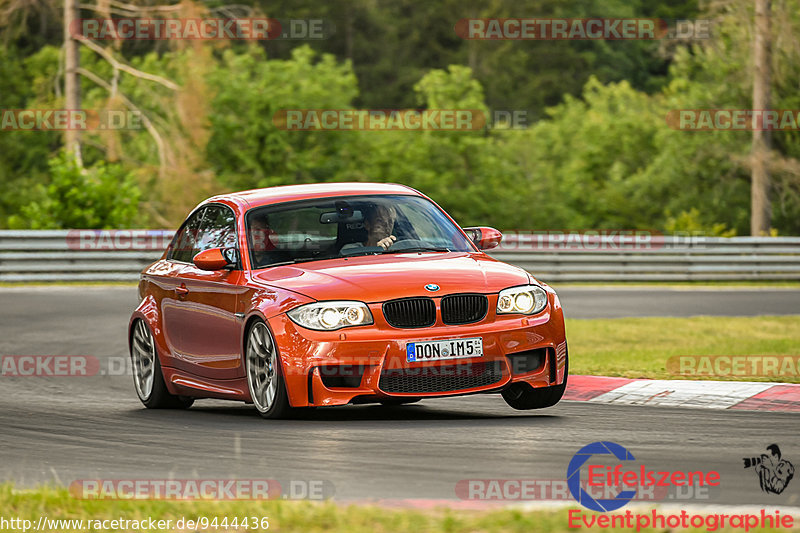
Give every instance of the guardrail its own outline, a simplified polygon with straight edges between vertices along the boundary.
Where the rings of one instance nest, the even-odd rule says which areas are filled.
[[[652,236],[646,233],[645,238],[637,242],[634,235],[628,243],[618,238],[607,240],[602,236],[588,238],[584,235],[576,242],[570,243],[570,239],[558,234],[549,239],[530,239],[523,236],[506,240],[492,255],[497,258],[524,268],[544,281],[560,282],[583,281],[727,281],[750,280],[800,280],[800,237],[734,237],[730,238],[687,236]]]
[[[174,234],[173,230],[131,230],[127,231],[59,230],[0,230],[0,282],[135,281],[139,279],[139,272],[160,257]]]
[[[524,268],[546,282],[600,281],[769,280],[800,280],[800,237],[742,237],[726,238],[655,236],[647,234],[643,239],[610,238],[606,236],[581,235],[576,241],[562,235],[537,235],[507,234],[501,247],[490,252],[492,256]],[[142,269],[159,257],[174,233],[170,230],[94,231],[90,230],[27,231],[0,230],[0,282],[73,281],[136,281]]]

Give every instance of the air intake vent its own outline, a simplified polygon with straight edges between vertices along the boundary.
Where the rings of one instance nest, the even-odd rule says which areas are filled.
[[[475,294],[446,295],[441,301],[441,307],[442,319],[444,323],[452,325],[473,323],[481,320],[486,316],[488,309],[488,300],[485,295]]]
[[[520,375],[540,370],[547,356],[548,348],[537,349],[513,353],[507,355],[512,371],[513,375]]]
[[[391,326],[399,328],[416,328],[432,326],[435,322],[436,316],[435,305],[432,299],[423,297],[419,298],[408,298],[390,301],[383,304],[383,312],[387,321]]]
[[[356,388],[360,386],[363,374],[366,368],[361,365],[323,365],[318,367],[319,373],[324,386],[328,388]]]
[[[382,370],[379,382],[379,388],[383,391],[389,393],[442,393],[487,386],[500,382],[503,378],[502,365],[498,360],[490,362],[465,363],[453,365],[386,369]]]

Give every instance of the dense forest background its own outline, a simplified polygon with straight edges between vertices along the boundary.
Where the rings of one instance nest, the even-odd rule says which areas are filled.
[[[80,163],[63,153],[63,132],[0,131],[0,228],[174,227],[203,198],[219,192],[284,184],[353,180],[403,182],[433,197],[463,225],[486,224],[505,229],[653,229],[663,231],[697,231],[717,235],[748,234],[750,210],[750,132],[688,132],[669,128],[664,118],[670,109],[744,109],[752,107],[753,6],[751,1],[575,0],[412,1],[408,0],[241,0],[234,7],[223,2],[183,2],[167,14],[145,9],[170,2],[86,1],[81,17],[123,16],[145,7],[137,16],[200,17],[266,16],[281,19],[323,19],[335,29],[327,39],[256,41],[105,41],[101,46],[119,62],[174,82],[174,88],[129,74],[89,47],[81,46],[81,94],[84,109],[139,109],[149,121],[147,130],[83,132]],[[49,0],[0,0],[0,109],[51,109],[64,108],[63,3]],[[664,39],[652,41],[464,41],[453,29],[458,19],[476,17],[644,17],[711,20],[710,39]],[[300,108],[484,109],[491,118],[496,111],[523,111],[528,122],[523,127],[498,121],[478,132],[404,131],[284,131],[271,121],[277,110]],[[777,0],[772,5],[772,109],[800,109],[800,0]],[[800,134],[796,131],[775,132],[769,162],[772,182],[772,225],[776,234],[800,234]]]

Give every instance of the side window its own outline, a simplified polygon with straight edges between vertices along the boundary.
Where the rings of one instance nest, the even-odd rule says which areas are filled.
[[[176,235],[168,258],[176,261],[191,262],[193,257],[197,239],[199,235],[200,224],[207,208],[201,208],[190,217]]]
[[[212,205],[207,207],[201,224],[197,241],[194,251],[194,254],[213,248],[237,248],[237,239],[235,225],[235,217],[233,211],[229,208],[222,206]]]

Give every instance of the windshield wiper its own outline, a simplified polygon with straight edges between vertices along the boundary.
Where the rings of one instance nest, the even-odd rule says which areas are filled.
[[[331,256],[326,257],[310,257],[298,258],[291,260],[274,263],[267,264],[260,268],[268,268],[276,266],[281,266],[314,261],[319,261],[329,259],[334,259],[337,257]]]
[[[360,256],[381,254],[381,252],[377,250],[363,250],[365,251],[357,250],[359,251],[349,252],[349,251],[336,257],[339,258],[347,258]]]
[[[395,250],[389,249],[383,252],[383,254],[392,253],[402,253],[425,252],[450,252],[451,250],[445,247],[432,247],[413,247]]]
[[[428,247],[424,246],[420,247],[413,247],[396,250],[389,249],[384,251],[370,250],[358,251],[336,256],[316,257],[302,257],[291,260],[268,264],[259,268],[266,268],[289,265],[300,263],[333,259],[346,258],[370,255],[395,254],[400,253],[431,252],[450,252],[451,250],[445,247]]]

